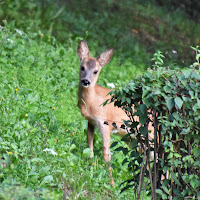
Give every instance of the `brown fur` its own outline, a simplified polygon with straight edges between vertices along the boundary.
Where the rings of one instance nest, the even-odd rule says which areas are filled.
[[[78,106],[82,114],[88,121],[87,137],[88,145],[91,150],[91,157],[94,157],[93,148],[94,131],[96,126],[100,130],[103,142],[103,155],[104,159],[108,164],[111,158],[110,147],[110,140],[111,132],[114,131],[119,135],[123,137],[127,134],[127,131],[120,126],[124,124],[123,120],[127,120],[129,119],[125,113],[122,109],[114,106],[114,103],[107,104],[104,106],[102,105],[106,100],[112,98],[108,94],[111,90],[100,86],[96,84],[100,72],[103,66],[109,63],[112,58],[113,53],[113,49],[108,49],[102,53],[99,57],[95,58],[90,57],[89,53],[89,49],[85,41],[81,41],[78,47],[77,52],[80,59],[80,72],[79,76],[78,99]],[[109,167],[111,177],[112,176],[111,167]],[[84,85],[83,82],[86,80],[88,84]],[[139,121],[137,116],[134,121]]]
[[[86,43],[83,41],[81,41],[77,51],[81,61],[80,67],[84,67],[84,70],[80,70],[80,77],[78,91],[78,106],[82,114],[88,121],[88,128],[87,135],[89,148],[91,149],[91,158],[93,155],[93,142],[94,128],[97,126],[101,133],[103,141],[103,154],[105,162],[109,162],[111,158],[110,149],[110,135],[112,130],[116,130],[119,135],[124,136],[127,132],[123,129],[119,127],[123,124],[123,120],[128,120],[128,118],[124,111],[120,108],[114,106],[114,103],[111,103],[104,106],[102,104],[108,99],[110,99],[110,95],[107,94],[112,90],[100,86],[96,84],[98,77],[99,73],[104,65],[108,63],[111,59],[113,54],[112,48],[105,51],[97,58],[91,58],[89,55],[89,50]],[[86,79],[92,83],[88,87],[84,87],[80,81]],[[98,71],[98,73],[94,75],[94,71]],[[116,126],[113,126],[112,123],[116,123]],[[104,123],[108,121],[108,125]]]

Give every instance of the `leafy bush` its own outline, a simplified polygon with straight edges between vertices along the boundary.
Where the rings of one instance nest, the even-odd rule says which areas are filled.
[[[98,82],[105,87],[109,81],[115,83],[118,79],[122,84],[128,81],[136,74],[141,74],[149,63],[151,52],[158,48],[166,50],[165,55],[171,58],[170,62],[186,63],[194,51],[188,51],[187,47],[199,42],[199,25],[189,20],[178,12],[173,13],[148,2],[132,1],[114,1],[106,0],[102,3],[101,1],[66,1],[60,0],[54,1],[26,0],[0,0],[0,18],[1,22],[0,31],[0,112],[0,190],[1,198],[6,198],[8,191],[13,190],[7,198],[50,199],[50,195],[55,199],[65,198],[80,199],[133,199],[132,188],[119,195],[118,187],[112,188],[108,185],[107,171],[102,160],[102,145],[100,136],[95,135],[95,158],[89,161],[86,137],[86,123],[80,115],[76,105],[79,62],[76,56],[77,41],[82,37],[87,40],[93,52],[101,51],[108,47],[114,47],[115,55],[111,63],[103,69]],[[126,165],[131,166],[123,156],[121,152],[114,152],[112,157],[113,175],[117,186],[124,178],[141,172],[135,167],[134,171],[126,172]],[[133,162],[137,167],[143,158],[137,151],[133,156],[139,156]],[[144,190],[145,199],[149,198],[150,186]],[[129,182],[137,187],[138,176],[136,174],[135,181]],[[129,155],[130,151],[126,148],[123,152]],[[123,149],[118,145],[118,150]],[[123,167],[119,164],[123,162]]]
[[[128,140],[132,134],[136,138],[130,140],[133,149],[129,150],[123,147],[117,147],[117,151],[121,150],[126,157],[122,163],[128,163],[128,165],[134,172],[133,179],[125,181],[127,184],[123,190],[127,189],[128,187],[135,186],[137,196],[138,200],[143,186],[144,177],[148,177],[151,187],[153,200],[157,198],[167,199],[200,198],[200,176],[199,172],[200,164],[200,93],[200,78],[199,63],[200,51],[196,49],[197,55],[197,61],[191,66],[184,70],[160,67],[163,63],[161,52],[156,53],[153,59],[156,62],[154,68],[149,70],[141,76],[133,80],[128,84],[118,88],[116,91],[112,92],[112,97],[111,101],[118,107],[122,107],[129,117],[130,121],[125,122],[129,132],[122,140]],[[154,132],[148,131],[148,127],[153,123]],[[139,151],[139,146],[143,153],[142,155]],[[114,146],[118,143],[115,143],[111,146]],[[136,116],[139,117],[137,121]]]

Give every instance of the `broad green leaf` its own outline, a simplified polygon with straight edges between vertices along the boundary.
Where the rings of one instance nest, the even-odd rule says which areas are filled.
[[[142,126],[143,125],[144,125],[147,119],[147,115],[145,114],[140,114],[139,119],[139,120]]]
[[[29,58],[30,62],[33,63],[35,59],[33,55],[30,55]]]
[[[85,148],[83,151],[83,156],[88,157],[90,157],[91,153],[91,149],[89,148]]]
[[[146,136],[148,133],[148,131],[146,127],[140,127],[139,130],[141,134],[141,135]]]
[[[166,93],[170,93],[172,89],[170,88],[172,87],[170,87],[166,85],[166,86],[163,87],[163,88]]]
[[[199,60],[200,56],[200,54],[197,54],[196,59],[197,60]]]
[[[200,191],[198,191],[197,195],[197,199],[200,200]]]
[[[177,158],[181,158],[182,156],[180,154],[176,153],[174,153],[174,156]]]
[[[148,108],[152,106],[153,102],[152,104],[152,98],[145,98],[144,103],[145,101],[145,104]]]
[[[149,92],[150,94],[150,88],[144,87],[143,90],[142,98],[145,98],[146,97]]]
[[[133,139],[135,140],[131,141],[131,145],[132,149],[136,148],[138,145],[138,140],[137,139]]]
[[[132,128],[136,128],[138,126],[139,122],[135,122],[135,121],[131,123],[130,127]]]
[[[191,76],[191,71],[187,70],[183,72],[185,76],[186,80],[187,79]]]
[[[114,150],[116,151],[123,151],[124,148],[123,147],[119,147]]]
[[[48,175],[44,177],[43,182],[44,183],[51,183],[49,182],[53,181],[53,176],[52,175]]]
[[[170,112],[171,110],[174,106],[175,105],[174,100],[173,98],[169,97],[167,99],[167,107],[169,110]]]
[[[181,186],[181,184],[177,178],[176,174],[173,172],[171,172],[172,180],[174,180],[177,185]]]
[[[123,150],[122,150],[124,155],[127,155],[128,151],[129,152],[128,148],[123,148]]]
[[[200,157],[200,147],[196,147],[195,149],[194,147],[194,154],[196,158]]]
[[[123,165],[129,161],[127,160],[129,159],[125,158],[122,163],[122,165]]]
[[[162,188],[168,195],[170,193],[169,189],[165,186],[162,186]]]
[[[174,100],[176,105],[178,109],[182,109],[181,108],[183,104],[183,102],[181,98],[180,97],[176,97]]]
[[[190,182],[191,186],[195,189],[199,187],[200,185],[200,181],[195,178],[197,177],[194,177],[194,178],[190,180]]]
[[[129,104],[131,104],[131,99],[130,98],[126,98],[126,102]]]
[[[70,151],[74,150],[76,147],[76,145],[75,144],[71,144],[70,149]]]
[[[30,176],[38,176],[40,174],[36,172],[31,172],[27,175]]]
[[[143,114],[145,114],[147,110],[147,108],[145,104],[141,104],[143,105],[140,105],[140,109]]]
[[[183,101],[187,102],[191,100],[192,99],[184,96],[182,97],[183,99]]]
[[[169,159],[173,158],[173,153],[171,151],[167,157],[167,159]]]
[[[185,134],[189,133],[191,129],[190,128],[190,127],[186,128],[183,128],[180,134]]]
[[[168,199],[167,195],[164,193],[162,195],[162,199]]]
[[[156,193],[160,195],[161,197],[163,195],[163,191],[160,189],[156,189]]]
[[[39,172],[41,173],[39,174],[47,174],[49,172],[50,168],[49,166],[45,166],[41,168]]]
[[[182,121],[182,119],[179,113],[178,112],[174,112],[173,115],[174,119],[179,120],[177,121]]]
[[[189,92],[191,99],[194,99],[194,93],[191,89]]]
[[[194,78],[198,80],[200,80],[200,77],[197,73],[193,72],[192,74],[192,78]]]
[[[111,148],[115,147],[118,143],[118,141],[116,141],[112,143],[110,147]]]
[[[193,165],[196,166],[200,166],[200,160],[196,160]]]

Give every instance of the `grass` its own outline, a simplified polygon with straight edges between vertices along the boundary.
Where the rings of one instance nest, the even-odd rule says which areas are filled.
[[[127,83],[134,75],[140,75],[151,63],[150,59],[157,48],[163,50],[166,57],[170,57],[170,64],[177,63],[182,66],[191,61],[192,53],[189,49],[190,45],[199,44],[198,35],[200,25],[190,21],[180,12],[170,13],[164,8],[157,8],[154,4],[142,3],[138,1],[122,1],[116,2],[105,0],[103,4],[98,1],[57,1],[52,4],[52,0],[42,1],[26,0],[14,1],[9,0],[0,5],[0,17],[1,23],[0,40],[1,44],[0,51],[0,141],[0,199],[72,199],[134,199],[133,188],[120,194],[121,188],[120,184],[132,176],[132,172],[127,171],[127,165],[121,165],[124,157],[120,152],[113,152],[112,161],[113,173],[116,188],[112,188],[109,183],[108,173],[102,155],[102,141],[100,135],[95,134],[95,159],[89,159],[89,151],[86,140],[86,133],[87,123],[81,115],[77,107],[77,95],[79,60],[76,54],[77,45],[81,39],[85,39],[88,43],[93,56],[100,54],[106,47],[114,47],[114,57],[111,63],[103,68],[98,81],[100,85],[107,87],[107,83]],[[145,199],[151,199],[150,188],[144,190]],[[170,53],[174,48],[179,54]],[[113,136],[112,141],[121,140]],[[43,152],[47,148],[54,151]],[[55,152],[59,155],[51,155]]]
[[[42,1],[36,1],[32,0],[28,1],[22,0],[14,2],[12,0],[8,0],[7,3],[2,4],[0,8],[0,19],[15,20],[16,27],[26,31],[36,32],[34,30],[46,30],[49,34],[53,35],[67,47],[70,38],[72,41],[77,38],[83,38],[87,40],[89,44],[95,52],[99,53],[104,49],[108,47],[113,47],[115,51],[115,55],[120,60],[119,64],[124,64],[128,60],[135,65],[144,65],[146,69],[153,63],[150,61],[153,54],[157,49],[161,50],[168,59],[166,61],[168,65],[176,63],[182,68],[193,62],[194,58],[194,52],[189,46],[195,46],[200,44],[199,32],[200,30],[200,25],[194,21],[190,20],[186,14],[180,8],[173,11],[167,7],[159,7],[152,2],[135,0],[133,1],[121,1],[116,2],[111,0],[98,1],[90,1],[86,0],[78,1],[59,0],[55,1],[50,0]],[[175,49],[177,53],[173,53]]]
[[[123,181],[124,177],[130,177],[130,173],[126,171],[126,167],[120,164],[123,159],[122,155],[114,153],[112,162],[114,170],[113,175],[116,181],[116,188],[112,188],[109,183],[108,172],[103,161],[102,150],[102,142],[100,136],[95,135],[95,158],[90,160],[86,139],[86,122],[81,116],[77,106],[77,92],[79,60],[76,56],[77,41],[72,42],[70,46],[66,49],[54,39],[55,38],[44,33],[39,34],[35,33],[30,34],[14,28],[14,23],[7,24],[6,22],[0,33],[1,42],[0,77],[0,95],[1,99],[0,114],[1,127],[0,132],[1,148],[0,152],[1,156],[0,173],[1,186],[0,191],[2,199],[18,198],[33,199],[52,199],[60,199],[63,195],[68,196],[72,199],[106,199],[126,199],[133,198],[131,191],[120,194],[119,184]],[[126,81],[126,77],[131,77],[130,72],[136,70],[136,67],[127,64],[128,71],[125,70],[120,73],[116,72],[116,66],[117,60],[115,57],[110,65],[105,68],[103,72],[105,77],[105,73],[110,74],[106,78],[101,78],[99,83],[104,86],[110,81],[114,81],[116,78],[124,82]],[[42,151],[47,148],[51,149],[59,155],[52,155],[50,151]],[[9,197],[6,195],[8,190],[12,190]],[[109,69],[112,73],[107,73]]]

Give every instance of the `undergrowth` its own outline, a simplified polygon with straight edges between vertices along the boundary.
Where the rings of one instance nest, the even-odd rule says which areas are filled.
[[[110,186],[108,174],[102,155],[102,142],[100,136],[95,135],[95,159],[89,159],[90,151],[87,147],[86,136],[86,122],[81,116],[77,106],[77,93],[79,60],[76,56],[76,51],[78,40],[70,41],[67,49],[57,42],[55,38],[40,31],[33,33],[24,32],[15,28],[14,22],[8,24],[5,20],[4,22],[5,26],[1,26],[0,37],[1,44],[0,73],[0,121],[1,125],[0,132],[0,164],[0,199],[7,199],[14,198],[23,199],[59,199],[68,197],[72,199],[106,199],[124,199],[128,199],[133,195],[129,192],[119,195],[120,191],[119,186],[124,176],[130,176],[125,167],[119,165],[122,159],[121,155],[113,155],[113,160],[114,176],[117,188],[115,189]],[[118,79],[123,82],[132,77],[131,71],[136,71],[136,67],[126,63],[126,70],[118,73],[117,59],[115,58],[110,64],[103,69],[103,73],[110,74],[106,78],[102,78],[98,83],[104,86],[110,81]],[[12,191],[8,197],[7,193],[8,189]]]
[[[95,138],[95,159],[89,159],[90,154],[86,140],[86,131],[87,123],[81,116],[77,106],[77,95],[79,60],[76,54],[77,44],[81,39],[85,39],[89,45],[93,56],[110,47],[114,47],[114,57],[111,63],[103,69],[97,83],[107,88],[107,83],[119,84],[128,82],[133,76],[140,75],[151,63],[150,59],[157,48],[162,50],[170,62],[165,64],[171,66],[177,65],[184,66],[191,61],[194,51],[188,48],[200,43],[199,34],[200,26],[187,18],[179,9],[175,12],[168,12],[167,7],[159,8],[153,3],[135,1],[115,1],[111,0],[97,1],[77,1],[59,0],[55,1],[49,0],[44,1],[24,0],[16,1],[10,0],[4,1],[0,0],[0,125],[0,199],[68,199],[133,199],[134,193],[130,190],[120,194],[120,185],[123,180],[132,176],[132,172],[127,172],[126,164],[122,166],[123,156],[120,152],[113,152],[112,159],[113,174],[116,188],[111,188],[106,167],[102,155],[102,144],[101,137],[96,133]],[[144,192],[145,200],[151,195],[148,187]],[[112,141],[120,139],[114,137]]]
[[[116,2],[112,0],[97,1],[87,0],[77,1],[60,0],[54,1],[50,0],[42,1],[36,1],[32,0],[28,1],[23,0],[17,1],[9,0],[0,5],[0,20],[6,19],[9,21],[15,20],[16,27],[24,30],[28,30],[34,32],[39,29],[44,30],[50,34],[53,35],[67,47],[70,37],[72,41],[78,37],[84,38],[90,46],[94,47],[94,51],[99,46],[97,53],[102,52],[105,47],[111,47],[115,49],[115,54],[119,59],[119,64],[123,64],[127,59],[134,64],[145,65],[145,69],[153,63],[150,60],[154,52],[158,49],[162,51],[166,58],[166,65],[172,65],[177,64],[182,67],[192,63],[195,52],[190,49],[190,46],[195,46],[200,44],[199,32],[200,30],[200,25],[194,21],[188,18],[186,14],[179,8],[172,11],[167,5],[159,7],[152,1],[140,1],[136,0],[132,1],[124,1],[120,0]]]

